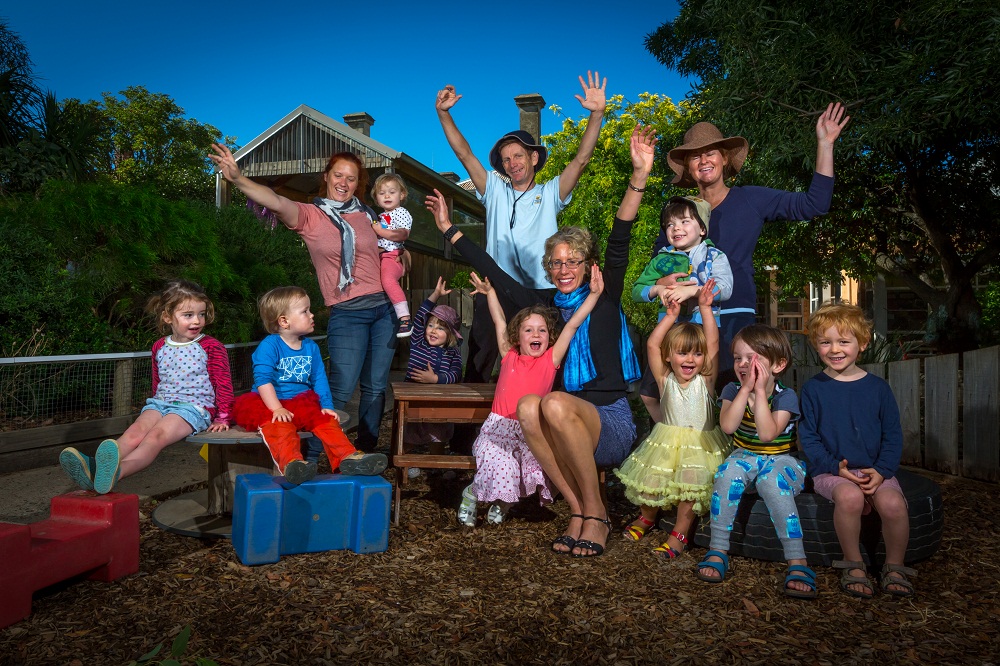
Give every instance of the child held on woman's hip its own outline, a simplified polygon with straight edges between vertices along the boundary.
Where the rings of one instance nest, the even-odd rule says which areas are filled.
[[[146,308],[156,321],[160,333],[171,333],[156,342],[152,349],[152,398],[148,399],[136,421],[116,440],[103,440],[93,459],[70,446],[60,453],[60,464],[69,476],[81,487],[101,494],[110,492],[117,482],[149,466],[165,447],[203,430],[214,431],[228,430],[233,402],[233,392],[227,351],[219,341],[203,333],[204,327],[214,321],[214,306],[199,285],[183,279],[167,283],[165,290],[150,299]]]
[[[834,523],[844,559],[833,564],[842,571],[841,588],[853,597],[870,598],[875,590],[867,577],[859,546],[861,516],[875,510],[880,515],[885,549],[885,563],[881,570],[880,585],[883,591],[894,596],[911,596],[914,588],[906,576],[916,575],[904,562],[909,536],[908,507],[896,477],[902,454],[902,434],[898,406],[890,387],[884,380],[858,367],[857,360],[872,338],[872,326],[858,306],[845,304],[825,304],[811,315],[808,325],[809,338],[826,368],[803,385],[800,443],[809,460],[809,472],[814,478],[815,493],[834,501]]]
[[[542,469],[527,445],[517,417],[518,402],[526,395],[544,396],[551,391],[557,372],[579,327],[587,320],[604,289],[603,275],[595,263],[590,269],[589,293],[567,322],[558,330],[559,313],[554,309],[538,305],[522,309],[508,323],[497,295],[488,280],[482,280],[473,272],[470,277],[477,293],[486,295],[502,361],[491,412],[483,425],[473,447],[477,468],[473,483],[464,490],[457,516],[460,524],[471,527],[476,525],[477,502],[491,503],[486,520],[493,525],[502,522],[512,504],[537,492],[542,504],[553,501],[551,489]]]
[[[234,420],[243,428],[260,433],[275,463],[287,482],[297,485],[316,477],[317,463],[303,460],[299,429],[309,431],[322,442],[332,470],[351,475],[378,475],[388,464],[384,454],[364,454],[357,451],[343,432],[335,409],[319,347],[308,335],[315,329],[308,293],[298,286],[273,288],[259,299],[259,309],[262,322],[269,333],[252,355],[254,378],[253,390],[240,396],[234,406]]]
[[[713,475],[729,451],[729,441],[714,421],[714,388],[718,351],[718,329],[710,310],[715,293],[715,282],[710,278],[697,294],[702,317],[701,327],[689,322],[676,323],[681,305],[666,293],[660,294],[668,313],[651,332],[647,344],[647,355],[652,375],[661,393],[660,406],[663,416],[643,443],[615,471],[625,486],[626,497],[640,508],[641,513],[623,533],[625,538],[638,542],[653,525],[660,509],[677,508],[677,519],[667,540],[653,551],[656,555],[670,559],[678,558],[686,547],[695,516],[707,511]]]
[[[408,191],[401,177],[394,173],[384,173],[376,178],[371,191],[372,198],[384,211],[371,226],[378,237],[378,245],[382,250],[380,257],[380,275],[382,288],[391,301],[396,315],[400,322],[396,337],[409,337],[412,333],[411,317],[406,296],[399,283],[405,272],[405,268],[399,258],[412,226],[412,216],[402,204],[406,199]]]
[[[713,583],[722,582],[727,575],[730,538],[740,501],[747,490],[756,490],[769,512],[789,567],[781,589],[786,595],[798,598],[814,598],[816,594],[815,574],[807,565],[800,519],[794,498],[803,490],[806,473],[805,464],[790,454],[795,450],[796,423],[800,415],[796,393],[777,381],[790,362],[792,354],[788,338],[782,330],[763,324],[753,324],[742,329],[733,337],[732,350],[737,380],[726,385],[721,394],[720,428],[733,437],[734,450],[717,471],[711,501],[711,548],[697,568],[698,578]]]

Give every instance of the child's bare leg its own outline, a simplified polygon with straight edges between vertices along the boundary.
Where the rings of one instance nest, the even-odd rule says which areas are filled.
[[[126,454],[123,447],[119,441],[121,454],[119,478],[125,478],[149,466],[161,451],[169,445],[180,441],[193,432],[193,427],[177,414],[169,414],[159,419],[134,448]],[[143,414],[154,411],[150,410]]]
[[[893,489],[886,488],[878,491],[872,497],[873,503],[881,518],[882,524],[882,531],[886,552],[885,564],[903,565],[909,537],[908,511],[904,497]],[[900,592],[906,592],[906,587],[890,585],[890,590],[894,589]],[[890,577],[899,578],[902,574],[890,573]]]
[[[136,449],[149,432],[156,426],[163,417],[161,413],[153,408],[140,413],[139,417],[130,425],[122,435],[115,440],[118,444],[121,458],[123,459]]]
[[[835,487],[832,494],[832,499],[835,505],[834,510],[834,525],[845,561],[862,561],[860,549],[860,539],[861,517],[865,501],[865,496],[859,487],[854,484],[843,483]],[[872,593],[871,589],[860,583],[853,583],[847,586],[858,593]],[[861,569],[850,569],[849,574],[861,577],[866,576],[866,572]]]
[[[686,538],[690,532],[695,518],[695,514],[693,508],[693,502],[680,502],[677,507],[677,517],[672,532],[661,546],[654,550],[655,553],[662,556],[671,558],[682,553],[686,548],[687,544],[676,537],[674,533],[678,534]],[[668,549],[672,549],[676,555],[670,553]]]
[[[658,507],[646,505],[640,505],[640,516],[631,522],[624,532],[623,536],[634,541],[641,540],[645,533],[655,525],[655,521],[659,511]]]

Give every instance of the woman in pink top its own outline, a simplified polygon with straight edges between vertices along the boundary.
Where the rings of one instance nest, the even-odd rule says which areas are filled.
[[[372,226],[378,215],[355,195],[366,192],[368,174],[358,156],[349,152],[337,153],[330,158],[323,173],[319,196],[308,204],[295,202],[248,178],[241,173],[231,152],[223,145],[215,143],[211,157],[223,177],[243,192],[248,198],[272,211],[285,226],[299,234],[307,246],[326,305],[330,307],[327,337],[331,365],[330,388],[336,408],[343,408],[360,380],[359,428],[356,446],[363,451],[373,451],[377,443],[390,367],[395,350],[397,321],[391,304],[381,287],[379,247]]]

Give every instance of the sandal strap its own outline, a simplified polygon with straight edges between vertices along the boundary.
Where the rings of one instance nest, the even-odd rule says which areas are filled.
[[[671,531],[670,535],[677,539],[681,543],[685,545],[688,545],[688,540],[686,536],[674,530],[675,531]]]
[[[890,573],[898,573],[904,576],[917,576],[917,570],[902,565],[890,564],[887,563],[882,566],[881,575],[884,576]]]
[[[607,518],[602,518],[595,516],[583,516],[583,520],[592,520],[600,522],[604,524],[608,529],[610,533],[613,529],[613,525],[611,521]]]
[[[655,526],[655,521],[647,519],[646,517],[641,514],[635,519],[644,525],[648,528]]]

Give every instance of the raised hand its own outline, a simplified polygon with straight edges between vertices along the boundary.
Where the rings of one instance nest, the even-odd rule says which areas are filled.
[[[209,157],[214,163],[218,171],[226,181],[233,182],[240,177],[241,173],[229,148],[223,144],[219,143],[213,143],[212,148],[214,154],[210,154]]]
[[[653,127],[637,125],[633,130],[630,139],[630,152],[632,161],[633,169],[639,171],[649,174],[652,170],[655,154],[655,146],[657,142],[657,138]]]
[[[447,284],[442,276],[439,276],[436,286],[429,299],[436,302],[440,297],[451,293],[452,289],[447,289]]]
[[[441,192],[434,188],[433,193],[428,195],[425,199],[425,208],[434,215],[435,223],[438,228],[442,233],[452,226],[449,217],[448,207],[445,198]]]
[[[714,289],[717,282],[711,277],[698,292],[698,302],[699,306],[711,306],[715,298]]]
[[[482,279],[474,272],[471,272],[469,277],[473,287],[472,294],[480,293],[479,294],[487,295],[493,288],[488,278]]]
[[[438,91],[436,98],[435,106],[438,111],[447,111],[455,105],[462,96],[457,94],[453,85],[446,85],[443,89]]]
[[[590,287],[591,294],[599,294],[603,292],[604,288],[604,282],[601,270],[596,263],[591,266]]]
[[[605,110],[606,104],[606,76],[602,83],[597,71],[592,72],[588,70],[587,75],[587,81],[585,82],[582,76],[578,77],[582,88],[585,95],[574,95],[585,109],[592,112]]]
[[[842,104],[838,102],[829,104],[826,110],[819,116],[816,126],[816,133],[818,142],[834,143],[841,133],[842,130],[850,120],[850,116],[844,116],[845,109]]]

